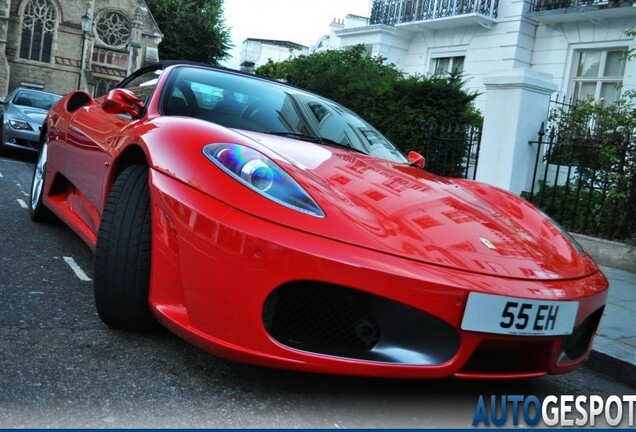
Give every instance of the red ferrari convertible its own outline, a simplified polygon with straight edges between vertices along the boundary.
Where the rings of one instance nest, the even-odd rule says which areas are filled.
[[[151,330],[160,325],[218,356],[265,366],[335,374],[417,378],[450,376],[470,378],[530,377],[570,371],[586,359],[606,301],[608,283],[595,264],[567,233],[521,198],[483,183],[438,177],[425,171],[417,154],[405,156],[363,119],[336,103],[285,84],[210,66],[166,61],[139,70],[106,95],[96,99],[81,90],[68,94],[52,108],[42,128],[39,154],[33,177],[30,206],[31,217],[38,223],[59,217],[95,251],[94,293],[100,319],[114,329]]]

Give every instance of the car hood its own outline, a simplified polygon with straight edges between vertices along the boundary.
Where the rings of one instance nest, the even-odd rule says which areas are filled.
[[[40,125],[42,124],[48,112],[49,111],[38,108],[28,107],[24,107],[12,105],[10,112],[15,116],[16,115],[23,120]]]
[[[529,203],[514,195],[482,183],[436,176],[417,168],[349,151],[255,133],[245,134],[291,162],[291,173],[311,194],[327,215],[322,223],[315,223],[304,229],[319,235],[422,262],[484,274],[516,278],[543,280],[574,279],[594,273],[597,269],[591,259],[581,254],[559,230]]]

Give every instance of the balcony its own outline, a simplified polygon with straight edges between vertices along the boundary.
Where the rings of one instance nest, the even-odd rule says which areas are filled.
[[[480,24],[485,27],[490,28],[492,24],[497,22],[497,13],[499,0],[374,0],[371,13],[370,24],[383,24],[402,28],[407,30],[430,29],[434,30]]]
[[[606,20],[616,18],[636,16],[636,0],[533,0],[528,13],[527,17],[545,24],[555,24],[579,21],[589,21],[594,24],[599,24]]]

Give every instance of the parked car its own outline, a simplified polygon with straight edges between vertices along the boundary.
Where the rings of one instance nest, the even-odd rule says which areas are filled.
[[[40,128],[49,110],[61,97],[60,95],[41,91],[23,88],[17,88],[2,102],[3,108],[0,120],[2,126],[0,130],[0,154],[12,148],[37,151],[39,138]]]
[[[453,376],[467,378],[514,378],[569,372],[586,359],[606,301],[608,283],[593,261],[568,234],[523,199],[484,183],[434,176],[423,169],[423,158],[415,153],[404,156],[381,133],[343,106],[292,86],[233,71],[190,63],[164,62],[137,71],[104,96],[96,99],[81,90],[68,94],[52,108],[43,127],[31,191],[30,212],[34,221],[46,221],[56,216],[70,226],[95,252],[94,291],[97,310],[102,320],[114,329],[151,330],[161,324],[185,339],[217,355],[264,366],[325,373],[410,378]]]

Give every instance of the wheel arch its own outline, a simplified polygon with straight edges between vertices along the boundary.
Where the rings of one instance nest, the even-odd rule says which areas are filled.
[[[125,149],[112,163],[113,165],[110,173],[109,180],[104,191],[104,201],[105,203],[115,180],[126,167],[133,165],[143,165],[148,166],[150,165],[148,156],[139,144],[131,144],[125,148]]]
[[[149,165],[148,157],[140,145],[136,144],[131,144],[118,156],[114,162],[113,173],[115,177],[119,175],[126,167],[137,164],[142,165]]]

